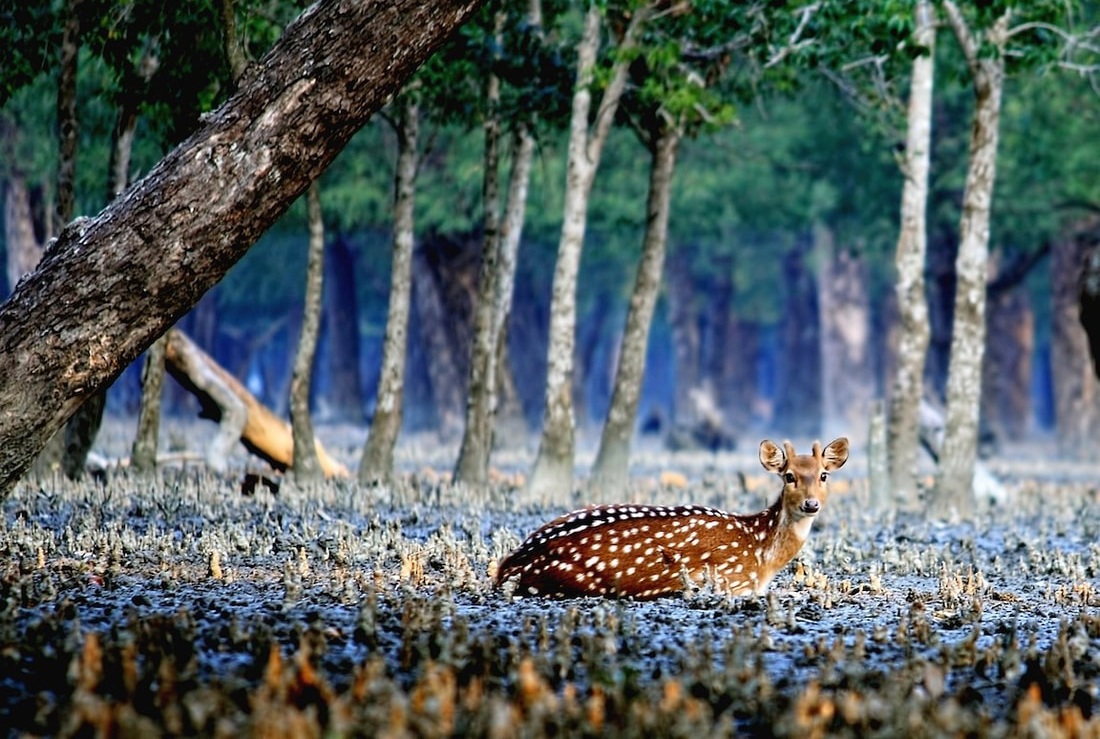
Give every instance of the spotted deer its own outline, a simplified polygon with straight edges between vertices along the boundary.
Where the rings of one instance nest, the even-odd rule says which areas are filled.
[[[604,505],[590,507],[564,515],[537,530],[499,564],[497,585],[516,579],[516,594],[555,597],[604,596],[650,599],[683,592],[687,584],[710,580],[733,595],[764,594],[775,575],[795,557],[808,537],[813,522],[827,498],[827,476],[844,465],[849,453],[848,439],[841,437],[823,447],[816,441],[811,454],[797,456],[789,440],[782,447],[766,439],[759,446],[759,460],[765,469],[780,476],[784,485],[777,502],[756,515],[737,515],[703,506]]]

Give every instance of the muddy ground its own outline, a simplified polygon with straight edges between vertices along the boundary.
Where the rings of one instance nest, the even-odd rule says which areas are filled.
[[[364,489],[346,481],[241,494],[241,467],[219,478],[195,463],[175,464],[150,481],[113,469],[101,481],[28,480],[0,505],[0,724],[9,735],[174,734],[293,736],[586,735],[938,735],[1015,736],[1100,735],[1100,593],[1100,467],[1046,463],[1041,449],[991,460],[990,467],[1006,483],[1007,499],[982,506],[971,522],[926,521],[918,501],[883,502],[869,492],[861,448],[833,479],[833,493],[800,558],[778,577],[767,597],[737,599],[703,591],[653,602],[515,599],[491,587],[493,564],[539,524],[584,501],[527,501],[512,471],[527,469],[529,449],[501,455],[505,472],[491,490],[475,492],[445,482],[454,449],[422,438],[401,446],[402,478],[392,486]],[[743,451],[716,456],[643,449],[634,484],[618,500],[664,504],[700,503],[742,512],[760,510],[779,488],[755,462],[755,442]],[[333,450],[354,465],[358,439]],[[681,472],[688,485],[660,484],[660,473]],[[168,440],[182,448],[190,429]]]

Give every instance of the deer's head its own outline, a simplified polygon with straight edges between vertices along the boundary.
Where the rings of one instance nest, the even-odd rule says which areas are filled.
[[[831,441],[823,450],[820,442],[814,442],[812,454],[797,455],[791,442],[785,441],[782,447],[769,440],[761,441],[758,458],[765,469],[778,475],[783,480],[782,507],[789,517],[794,521],[818,515],[827,497],[826,483],[829,473],[843,466],[849,455],[849,443],[847,438],[841,437]]]

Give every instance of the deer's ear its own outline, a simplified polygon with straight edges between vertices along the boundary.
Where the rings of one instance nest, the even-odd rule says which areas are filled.
[[[773,442],[766,439],[761,442],[759,449],[759,458],[763,467],[770,472],[779,473],[785,468],[787,461],[787,456],[783,449]]]
[[[847,437],[839,437],[828,444],[822,454],[823,461],[825,470],[830,471],[837,469],[843,466],[847,460],[849,455],[849,443]]]

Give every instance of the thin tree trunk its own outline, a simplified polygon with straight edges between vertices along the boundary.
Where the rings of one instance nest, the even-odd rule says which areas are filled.
[[[362,424],[364,420],[364,399],[360,367],[360,353],[359,312],[355,284],[355,258],[346,238],[341,236],[330,241],[326,258],[326,271],[324,297],[327,314],[324,319],[328,338],[329,390],[327,395],[333,417],[351,423]]]
[[[673,346],[674,382],[673,397],[670,422],[673,428],[692,427],[697,421],[696,406],[693,400],[693,394],[700,389],[700,352],[701,338],[694,308],[694,287],[688,258],[681,252],[673,252],[667,275],[667,296],[668,318],[671,330]]]
[[[76,106],[76,90],[81,31],[80,16],[82,0],[70,0],[67,5],[62,41],[57,103],[59,142],[59,161],[55,226],[59,229],[73,219],[75,206],[75,188],[79,131]],[[76,479],[83,475],[86,458],[101,423],[106,400],[104,388],[88,397],[65,427],[61,447],[61,467],[67,478]]]
[[[479,486],[488,482],[489,457],[492,446],[492,418],[495,408],[497,392],[496,382],[497,356],[495,343],[497,335],[495,314],[499,289],[501,253],[499,171],[501,128],[500,107],[501,79],[491,71],[486,75],[485,94],[487,112],[484,127],[483,185],[482,189],[483,233],[477,300],[474,311],[466,400],[465,427],[454,475],[456,481]],[[494,45],[500,46],[504,17],[503,11],[495,14]]]
[[[662,130],[651,146],[651,165],[645,231],[641,256],[624,329],[611,400],[592,474],[591,487],[596,490],[609,491],[624,489],[628,478],[630,451],[637,415],[646,360],[649,333],[660,287],[666,251],[669,209],[676,152],[681,136],[681,130],[673,125]]]
[[[915,43],[928,51],[913,59],[905,156],[902,166],[904,182],[901,206],[901,228],[895,254],[897,281],[895,289],[898,313],[896,367],[889,403],[887,423],[887,454],[889,491],[876,491],[876,499],[917,500],[917,463],[919,451],[919,411],[930,331],[924,276],[927,248],[926,216],[931,144],[932,96],[934,81],[935,15],[932,4],[926,0],[917,3]]]
[[[572,390],[576,320],[576,283],[586,224],[588,200],[597,166],[626,82],[629,65],[628,53],[635,45],[649,11],[648,5],[635,11],[620,43],[620,54],[611,71],[609,84],[604,92],[595,117],[594,128],[589,130],[589,117],[601,22],[601,9],[593,2],[586,13],[583,36],[578,46],[577,74],[572,106],[563,222],[553,282],[542,436],[537,457],[528,485],[528,491],[537,499],[560,499],[570,492],[573,483],[574,413]]]
[[[137,429],[131,452],[131,466],[140,473],[149,474],[155,469],[159,438],[159,430],[163,401],[163,389],[165,370],[164,361],[168,336],[162,334],[147,351],[142,368],[142,389]],[[116,143],[112,148],[110,171],[109,201],[118,196],[129,184],[129,170],[141,96],[138,91],[147,84],[159,65],[156,55],[150,52],[143,55],[142,62],[130,77],[129,84],[130,89],[119,115],[115,130]]]
[[[498,404],[496,412],[496,419],[506,418],[516,422],[517,427],[523,426],[522,409],[508,360],[507,337],[514,296],[518,251],[524,226],[529,187],[535,150],[534,119],[518,125],[513,137],[512,165],[506,208],[501,230],[500,280],[495,298],[495,342],[498,359]],[[538,9],[539,0],[532,0],[532,5]],[[541,18],[540,14],[531,16]]]
[[[1024,439],[1028,431],[1031,414],[1031,360],[1034,349],[1034,316],[1026,291],[1018,287],[989,293],[988,302],[985,360],[982,369],[983,374],[981,408],[982,426],[995,442],[1004,439],[1019,441]]]
[[[820,305],[816,282],[806,262],[812,237],[808,235],[799,235],[796,242],[784,258],[783,275],[785,293],[782,329],[782,344],[775,407],[776,418],[781,418],[788,433],[812,436],[820,434],[822,417],[821,334]]]
[[[381,369],[376,395],[375,411],[359,470],[359,481],[363,484],[389,480],[393,476],[395,447],[403,416],[405,370],[412,282],[412,264],[414,237],[414,208],[416,179],[419,159],[419,111],[414,93],[399,99],[395,130],[398,142],[398,154],[395,172],[393,240],[390,293]]]
[[[163,393],[163,381],[165,373],[165,357],[168,335],[164,334],[156,340],[147,352],[142,372],[142,396],[136,433],[131,454],[131,466],[140,473],[150,473],[155,469],[158,446],[158,439]]]
[[[977,449],[981,385],[981,368],[985,342],[985,311],[990,210],[993,193],[1004,70],[1004,54],[979,55],[979,42],[971,33],[954,3],[945,1],[944,6],[955,34],[969,65],[976,98],[971,134],[968,169],[960,228],[959,253],[956,262],[957,284],[947,391],[944,449],[938,479],[930,504],[933,514],[943,516],[955,512],[965,517],[972,512],[974,499],[973,486]],[[1009,10],[989,30],[990,42],[1003,52]]]
[[[290,393],[290,408],[293,443],[293,473],[298,482],[307,483],[320,480],[323,476],[315,446],[315,438],[310,409],[312,374],[320,326],[324,265],[324,231],[319,186],[315,180],[307,191],[309,234],[307,269],[302,325],[296,354],[294,359]]]
[[[73,219],[75,205],[75,187],[79,130],[76,105],[76,91],[81,30],[80,25],[80,11],[83,0],[67,0],[61,43],[57,100],[58,144],[59,142],[56,205],[54,230],[59,231]]]
[[[823,432],[826,437],[847,435],[860,444],[867,438],[872,401],[876,393],[870,349],[871,319],[869,276],[865,262],[850,250],[836,248],[832,231],[821,223],[815,229],[822,259],[818,291],[821,317],[822,397]]]
[[[1081,304],[1079,300],[1085,244],[1071,232],[1064,234],[1052,244],[1051,280],[1052,314],[1051,365],[1052,370],[1055,408],[1055,433],[1059,455],[1072,459],[1094,459],[1096,455],[1096,440],[1100,427],[1100,382],[1093,370],[1087,334],[1081,323]]]
[[[8,176],[4,196],[4,232],[7,260],[6,267],[9,286],[12,291],[23,276],[34,269],[42,257],[44,246],[35,235],[35,226],[31,203],[30,192],[25,179],[21,174],[13,173]]]

